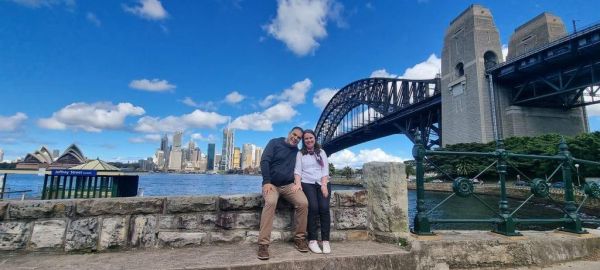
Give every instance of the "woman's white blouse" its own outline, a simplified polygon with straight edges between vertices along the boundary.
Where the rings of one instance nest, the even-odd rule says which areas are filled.
[[[317,161],[315,156],[309,154],[303,155],[300,150],[297,155],[294,173],[301,176],[301,181],[304,183],[315,184],[315,183],[320,185],[322,177],[329,176],[329,166],[326,153],[322,148],[320,151],[320,153],[324,166],[322,168]]]

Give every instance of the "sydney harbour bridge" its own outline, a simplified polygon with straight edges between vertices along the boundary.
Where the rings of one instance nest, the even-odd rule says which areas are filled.
[[[507,61],[501,63],[502,53],[497,31],[488,9],[476,6],[468,9],[451,23],[446,35],[442,59],[442,74],[427,80],[415,80],[408,78],[370,78],[354,81],[340,89],[332,98],[320,116],[315,131],[320,142],[328,154],[362,143],[394,134],[404,134],[413,142],[417,130],[428,148],[463,142],[488,142],[503,136],[531,136],[547,133],[573,135],[588,131],[587,116],[584,106],[600,103],[600,23],[567,35],[561,19],[549,13],[543,13],[517,29],[511,38]],[[475,44],[459,44],[475,40]],[[481,42],[483,34],[487,39]]]

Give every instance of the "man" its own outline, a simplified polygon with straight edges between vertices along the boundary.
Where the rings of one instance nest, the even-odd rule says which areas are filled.
[[[262,187],[262,193],[265,202],[261,217],[259,237],[258,240],[258,258],[262,260],[270,259],[268,250],[275,212],[276,206],[280,195],[293,204],[295,208],[295,230],[294,243],[296,248],[301,252],[308,252],[308,246],[305,239],[307,224],[308,202],[302,190],[300,181],[295,184],[294,170],[297,152],[298,152],[298,145],[303,135],[303,130],[298,127],[294,127],[289,133],[287,138],[276,138],[269,141],[262,155],[260,164],[263,178]]]

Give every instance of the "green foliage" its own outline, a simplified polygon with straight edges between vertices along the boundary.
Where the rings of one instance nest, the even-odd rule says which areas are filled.
[[[15,169],[16,167],[16,163],[0,163],[0,169]]]
[[[562,136],[555,134],[547,134],[536,137],[513,137],[504,140],[505,150],[515,153],[539,155],[555,155],[559,153],[558,144]],[[432,156],[427,158],[447,173],[454,177],[459,176],[474,177],[496,160],[492,158],[470,157],[460,156]],[[594,161],[600,161],[600,132],[593,132],[565,138],[572,156],[576,158]],[[511,158],[509,161],[508,172],[509,176],[519,174],[513,167],[518,168],[522,173],[531,178],[548,176],[558,167],[558,162],[554,161],[538,160],[519,158],[520,159]],[[469,143],[450,145],[441,150],[452,151],[475,152],[493,152],[496,148],[496,142],[491,142],[486,144],[474,143]],[[579,167],[580,178],[596,176],[600,176],[600,166],[582,165]],[[486,179],[491,179],[497,177],[494,166],[479,177]],[[431,172],[438,172],[434,166],[426,163],[426,171]],[[575,168],[573,170],[575,174]]]
[[[328,164],[329,168],[330,175],[334,175],[336,173],[335,166],[331,163]]]
[[[405,167],[406,176],[407,178],[412,175],[416,175],[415,161],[413,160],[407,160],[409,161],[404,161]]]
[[[343,176],[347,177],[345,178],[350,178],[353,174],[353,169],[348,166],[347,166],[343,168],[340,174]]]

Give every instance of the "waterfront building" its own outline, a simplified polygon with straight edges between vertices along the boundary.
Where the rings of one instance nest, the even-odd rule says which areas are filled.
[[[159,150],[156,151],[153,162],[156,166],[156,168],[160,170],[165,168],[165,160],[164,151],[163,151],[159,149]]]
[[[255,148],[254,157],[254,164],[253,166],[259,170],[260,170],[260,164],[263,151],[263,148],[259,147],[257,147]]]
[[[232,165],[232,169],[241,169],[241,152],[239,147],[234,147],[233,157],[232,161],[233,161]]]
[[[202,172],[203,172],[207,171],[207,158],[208,157],[204,156],[202,154],[197,162],[196,170]]]
[[[142,159],[141,159],[138,161],[139,167],[140,170],[145,171],[152,171],[154,168],[154,163],[152,157],[148,157],[146,160]]]
[[[180,171],[184,164],[182,147],[182,137],[183,133],[182,131],[178,131],[174,133],[173,137],[173,141],[172,150],[170,151],[169,158],[168,169],[171,170],[176,171]]]
[[[68,168],[85,163],[87,160],[79,148],[74,144],[72,144],[64,151],[62,155],[58,157],[54,157],[48,149],[44,145],[38,150],[32,153],[27,154],[23,160],[18,162],[16,166],[17,169],[28,169],[37,170],[41,168],[57,169],[61,169]]]
[[[194,156],[194,152],[197,149],[194,141],[192,140],[190,140],[188,144],[188,147],[185,152],[185,160],[188,161],[195,162],[198,160],[197,155],[195,159],[193,156]]]
[[[169,145],[168,138],[167,134],[164,134],[163,138],[161,139],[161,143],[160,150],[164,151],[163,152],[163,159],[162,166],[158,167],[161,169],[167,169],[169,158],[170,150]]]
[[[220,167],[221,161],[221,156],[220,154],[216,154],[215,157],[215,169],[219,169],[217,168]]]
[[[55,148],[52,152],[52,157],[55,159],[59,157],[60,155],[60,150],[56,149]]]
[[[220,164],[219,169],[222,170],[227,170],[232,169],[233,162],[234,142],[234,129],[230,128],[223,128],[223,137],[222,152]]]
[[[256,146],[253,144],[243,144],[242,148],[241,169],[254,168],[255,166],[254,157],[255,159],[255,152]]]
[[[0,149],[0,162],[3,162],[4,157],[4,153],[3,149]]]
[[[62,155],[58,157],[55,161],[51,163],[48,169],[64,169],[69,168],[86,163],[87,159],[83,154],[79,147],[75,144],[71,144],[63,153]]]
[[[210,143],[208,144],[207,159],[207,171],[213,171],[215,168],[215,145],[214,143]]]

